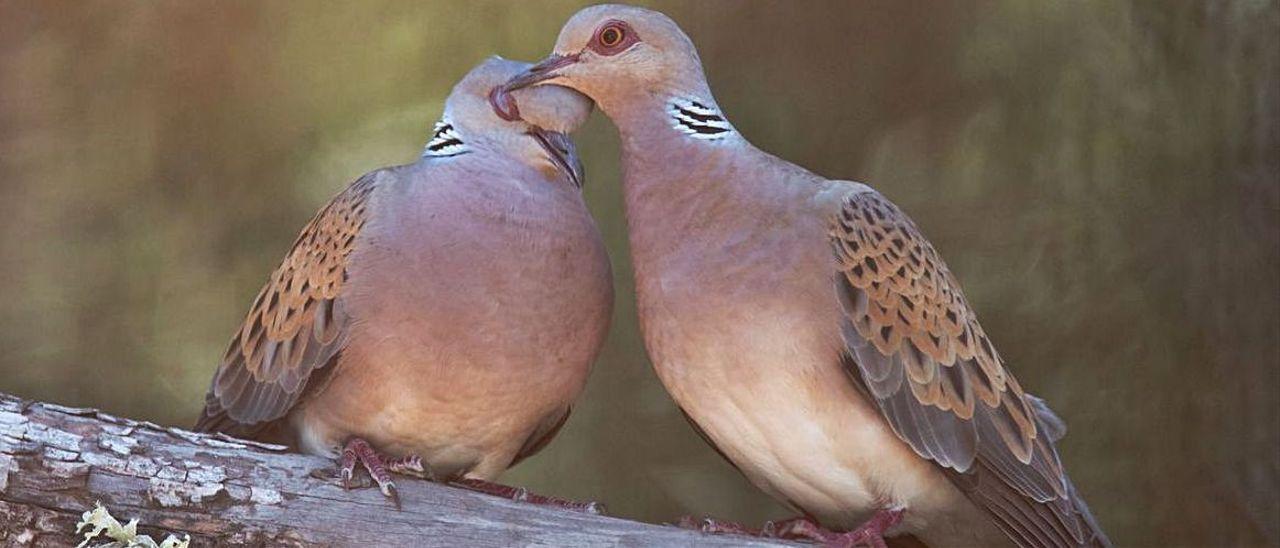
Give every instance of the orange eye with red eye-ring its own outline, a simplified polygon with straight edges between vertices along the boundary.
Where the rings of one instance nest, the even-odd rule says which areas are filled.
[[[620,25],[616,24],[612,24],[604,27],[600,32],[598,36],[598,41],[600,45],[609,48],[615,47],[623,42],[625,37],[625,29]]]
[[[601,55],[609,56],[617,54],[627,50],[641,40],[627,23],[619,20],[612,20],[604,23],[596,31],[593,38],[589,43],[588,48]]]

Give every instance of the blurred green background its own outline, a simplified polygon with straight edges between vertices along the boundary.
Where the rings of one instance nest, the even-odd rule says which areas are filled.
[[[824,175],[868,181],[911,213],[948,259],[997,345],[1029,390],[1046,398],[1072,427],[1061,447],[1071,472],[1114,539],[1124,545],[1265,545],[1280,542],[1280,8],[1271,0],[1086,0],[1065,2],[912,0],[785,3],[658,2],[697,42],[719,101],[738,128],[756,144]],[[414,161],[454,81],[490,53],[532,61],[544,55],[578,2],[0,1],[0,381],[0,390],[180,425],[192,424],[212,370],[251,299],[311,214],[346,183],[373,167]],[[754,522],[787,514],[740,478],[691,432],[649,369],[636,328],[613,127],[598,113],[578,137],[590,177],[586,193],[608,241],[618,278],[615,327],[577,411],[552,446],[504,478],[549,494],[604,501],[618,515],[659,522],[692,512]]]

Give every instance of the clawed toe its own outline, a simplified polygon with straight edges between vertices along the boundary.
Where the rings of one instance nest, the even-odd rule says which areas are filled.
[[[709,517],[697,518],[690,516],[683,517],[676,523],[678,527],[714,534],[738,534],[780,539],[805,541],[822,544],[826,548],[855,548],[859,547],[886,548],[884,533],[901,522],[905,512],[903,509],[879,510],[869,521],[856,529],[845,532],[839,532],[828,530],[815,521],[807,517],[799,517],[776,522],[766,522],[759,531],[734,522],[716,520]]]
[[[854,548],[858,547],[881,548],[888,548],[884,536],[887,531],[901,522],[905,514],[904,508],[878,510],[872,518],[854,530],[842,533],[834,533],[825,530],[814,524],[826,538],[819,541],[827,548]]]
[[[751,536],[763,536],[761,532],[736,522],[724,521],[709,517],[682,516],[676,524],[679,528],[694,530],[709,534],[735,534]]]
[[[411,455],[400,458],[386,461],[386,467],[389,472],[395,474],[418,478],[430,481],[434,481],[435,477],[431,470],[425,465],[419,456],[415,455]]]
[[[399,494],[398,489],[393,482],[387,481],[387,482],[379,484],[379,489],[383,495],[391,499],[397,510],[402,510],[401,500]]]
[[[606,509],[603,504],[595,501],[581,502],[553,497],[534,494],[523,488],[504,485],[474,478],[459,478],[448,482],[452,485],[473,491],[500,497],[515,501],[547,506],[596,515],[602,515],[606,513]]]
[[[352,482],[354,473],[354,469],[342,469],[339,473],[339,479],[345,488],[350,489],[353,487]]]
[[[359,485],[356,481],[356,473],[357,463],[362,466],[382,494],[391,500],[397,509],[401,509],[401,502],[398,489],[390,477],[393,472],[420,477],[426,477],[430,474],[417,456],[410,456],[399,459],[386,459],[375,451],[369,443],[359,438],[351,438],[344,447],[339,459],[338,477],[343,486],[348,489],[370,486],[362,477]]]
[[[797,540],[805,540],[815,542],[827,542],[833,534],[827,531],[814,521],[806,517],[798,517],[776,522],[768,522],[762,530],[761,536],[784,539]]]
[[[607,515],[608,511],[606,505],[597,501],[588,501],[584,503],[579,503],[583,506],[580,509],[581,512],[593,515]]]
[[[366,441],[357,437],[349,440],[342,449],[336,474],[342,486],[348,489],[365,487],[376,484],[382,494],[391,500],[397,509],[401,508],[400,492],[391,478],[395,474],[437,481],[431,470],[418,455],[410,455],[398,458],[387,458],[381,455]],[[549,506],[596,515],[607,514],[604,504],[595,501],[581,502],[534,494],[523,488],[507,486],[473,478],[460,478],[447,482],[453,485],[471,490],[517,501]],[[324,474],[331,478],[334,472],[331,468],[312,471],[313,476]],[[368,472],[367,477],[356,473],[360,466]]]

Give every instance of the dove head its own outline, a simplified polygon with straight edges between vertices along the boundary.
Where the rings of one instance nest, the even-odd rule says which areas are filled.
[[[510,80],[500,91],[512,93],[541,84],[556,84],[577,90],[592,98],[610,116],[628,105],[645,102],[637,99],[678,95],[701,97],[710,96],[697,52],[692,42],[676,23],[662,13],[633,6],[606,4],[585,8],[574,15],[562,28],[551,56]],[[525,117],[524,106],[517,103],[518,113],[501,102],[495,102],[495,107],[504,118]]]
[[[424,152],[424,158],[451,158],[480,150],[491,151],[514,158],[545,171],[562,173],[576,186],[581,186],[583,174],[574,144],[567,135],[583,124],[593,108],[592,102],[580,93],[560,86],[543,86],[514,92],[511,97],[520,104],[525,114],[520,119],[508,120],[496,115],[489,102],[490,94],[510,78],[529,68],[531,64],[503,59],[495,56],[475,67],[454,87],[445,104],[444,114]]]

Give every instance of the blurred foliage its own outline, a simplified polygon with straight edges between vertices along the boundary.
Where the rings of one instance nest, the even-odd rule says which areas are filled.
[[[1088,0],[1064,2],[910,0],[790,3],[658,2],[697,42],[719,100],[740,129],[760,146],[826,175],[871,182],[913,215],[947,257],[1002,352],[1028,389],[1048,399],[1072,427],[1062,447],[1069,468],[1114,538],[1125,545],[1276,544],[1280,532],[1280,7],[1266,0]],[[250,300],[309,216],[346,182],[377,166],[413,161],[453,82],[488,54],[539,59],[578,3],[209,1],[157,2],[0,0],[0,390],[183,425],[193,421],[212,370]],[[636,329],[618,179],[616,134],[599,114],[578,136],[590,176],[586,193],[611,247],[619,298],[614,330],[578,410],[554,444],[506,478],[548,494],[604,500],[619,515],[657,521],[697,512],[754,522],[786,513],[743,481],[689,430],[649,370]]]

